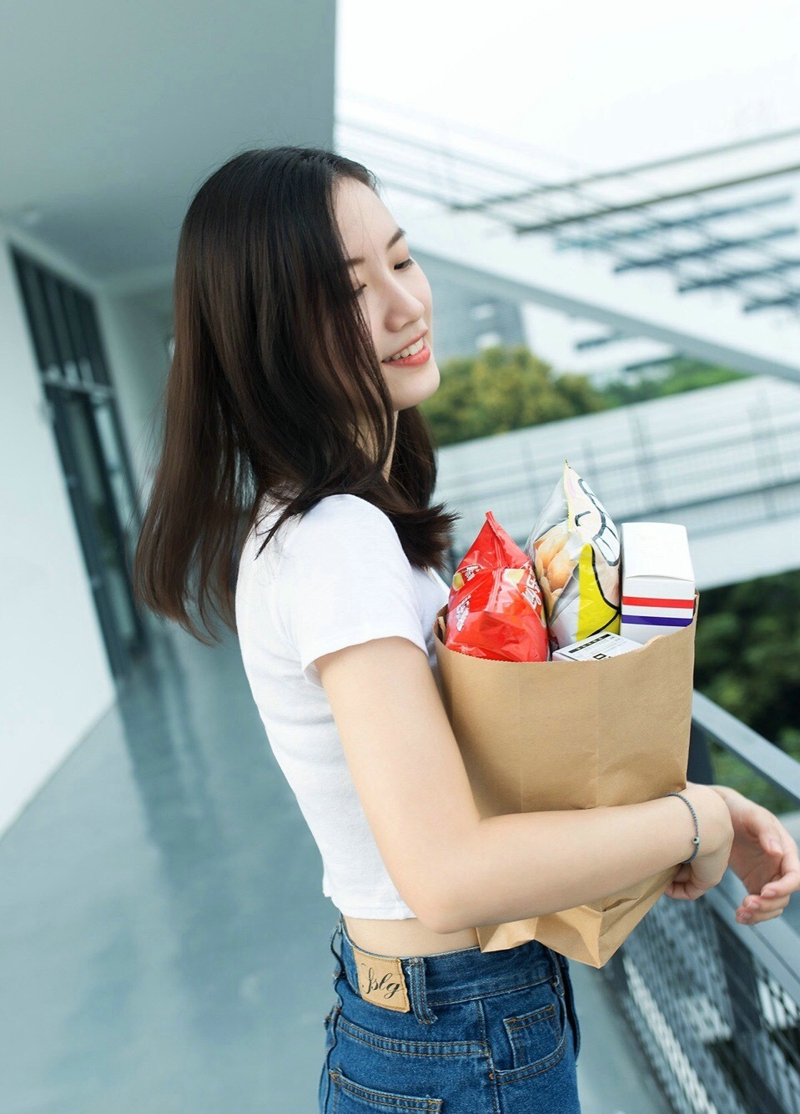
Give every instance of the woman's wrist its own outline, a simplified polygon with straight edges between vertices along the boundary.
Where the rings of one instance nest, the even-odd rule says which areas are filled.
[[[683,793],[693,804],[697,812],[701,842],[699,855],[715,851],[732,840],[732,825],[729,809],[723,793],[718,792],[715,786],[697,783],[689,783]]]
[[[700,832],[697,812],[689,798],[690,789],[683,792],[673,791],[666,795],[680,800],[687,806],[691,815],[694,827],[694,833],[691,838],[693,847],[690,855],[685,859],[681,860],[681,866],[694,860],[700,852]]]
[[[710,784],[709,788],[713,789],[727,804],[732,798],[742,796],[736,790],[728,786],[715,784]]]

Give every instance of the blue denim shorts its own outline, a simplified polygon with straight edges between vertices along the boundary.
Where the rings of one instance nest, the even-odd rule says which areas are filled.
[[[324,1022],[326,1034],[325,1061],[318,1085],[319,1114],[357,1114],[425,1111],[429,1114],[581,1114],[575,1068],[581,1040],[567,958],[534,940],[511,949],[484,953],[478,946],[425,956],[393,957],[367,952],[353,944],[340,915],[329,942],[337,963],[333,976],[336,1001]],[[338,934],[342,951],[333,946]]]

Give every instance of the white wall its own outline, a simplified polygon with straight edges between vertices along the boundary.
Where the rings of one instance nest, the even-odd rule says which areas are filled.
[[[9,251],[7,228],[0,225],[0,506],[0,618],[3,650],[0,680],[0,833],[4,832],[79,741],[114,702],[116,694],[90,589],[53,432],[42,406],[43,393]]]

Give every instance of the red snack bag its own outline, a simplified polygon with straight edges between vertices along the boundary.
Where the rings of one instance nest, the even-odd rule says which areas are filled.
[[[487,512],[485,523],[455,572],[448,602],[445,645],[449,649],[480,658],[504,661],[549,661],[549,646],[541,592],[531,561],[524,552],[499,525],[491,512]]]

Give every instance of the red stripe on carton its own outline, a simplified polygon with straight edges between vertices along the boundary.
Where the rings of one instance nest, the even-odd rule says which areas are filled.
[[[623,596],[622,601],[624,605],[629,606],[652,607],[663,608],[684,608],[689,610],[693,610],[694,604],[694,600],[641,597],[633,596]]]

